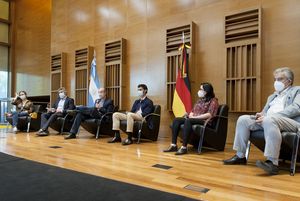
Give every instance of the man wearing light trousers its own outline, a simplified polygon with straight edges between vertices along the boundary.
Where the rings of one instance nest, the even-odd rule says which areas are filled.
[[[300,127],[300,87],[296,86],[292,86],[294,79],[294,75],[290,68],[285,67],[283,68],[279,68],[274,71],[274,84],[275,92],[269,96],[266,104],[262,112],[258,113],[255,115],[243,115],[238,118],[233,148],[237,153],[231,158],[223,161],[225,165],[246,164],[247,162],[245,155],[248,141],[250,136],[250,131],[264,130],[265,144],[264,156],[268,159],[265,161],[257,161],[256,165],[271,175],[278,174],[278,163],[282,139],[281,132],[297,132]]]

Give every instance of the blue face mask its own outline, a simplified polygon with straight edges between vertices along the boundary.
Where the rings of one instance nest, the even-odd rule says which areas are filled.
[[[276,80],[274,83],[274,87],[277,92],[279,92],[283,91],[285,87],[284,83]]]

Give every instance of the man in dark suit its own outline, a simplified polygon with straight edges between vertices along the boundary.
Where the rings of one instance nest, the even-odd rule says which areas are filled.
[[[113,102],[112,100],[106,97],[106,92],[105,88],[101,88],[98,90],[99,98],[100,99],[96,99],[94,107],[83,107],[79,108],[79,112],[77,113],[71,129],[67,137],[66,135],[65,139],[69,139],[76,138],[76,135],[79,129],[81,122],[87,119],[88,119],[94,118],[99,119],[103,116],[102,115],[108,112],[113,112],[114,107]]]
[[[47,113],[43,113],[41,116],[41,125],[40,129],[37,133],[38,136],[45,136],[49,135],[49,133],[48,128],[51,123],[55,121],[58,117],[62,117],[66,115],[67,110],[71,110],[75,109],[74,100],[66,95],[66,91],[65,88],[61,87],[63,88],[58,89],[58,94],[59,96],[55,102],[52,106],[52,108],[47,108]]]
[[[126,132],[128,136],[128,138],[121,143],[124,145],[128,145],[132,144],[132,136],[134,123],[134,119],[139,121],[143,120],[145,116],[153,112],[154,108],[152,100],[150,100],[147,96],[148,89],[146,85],[144,84],[139,84],[138,87],[138,93],[139,99],[137,99],[134,103],[130,112],[126,112],[126,114],[118,112],[114,113],[113,116],[113,129],[115,132],[115,137],[108,141],[108,143],[110,143],[121,142],[120,129],[120,121],[123,120],[127,120],[127,125]]]

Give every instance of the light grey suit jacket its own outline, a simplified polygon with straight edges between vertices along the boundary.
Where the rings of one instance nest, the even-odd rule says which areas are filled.
[[[285,100],[284,106],[284,110],[278,113],[279,116],[282,116],[290,118],[300,123],[300,86],[292,86],[287,92],[287,96]],[[268,97],[267,102],[262,112],[264,114],[266,114],[270,106],[269,107],[271,100],[272,102],[277,95],[276,92]]]

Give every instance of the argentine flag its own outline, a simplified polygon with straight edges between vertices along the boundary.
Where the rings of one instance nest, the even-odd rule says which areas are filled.
[[[94,57],[91,63],[90,76],[89,90],[88,105],[89,107],[93,107],[95,102],[95,100],[99,98],[98,94],[98,90],[100,86],[100,84],[97,72],[96,65],[96,53],[94,50]]]

